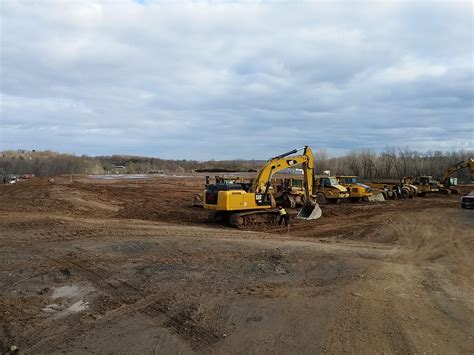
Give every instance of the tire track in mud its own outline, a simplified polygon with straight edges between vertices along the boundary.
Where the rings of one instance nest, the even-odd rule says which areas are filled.
[[[81,258],[77,252],[69,253],[65,256],[56,258],[48,256],[56,252],[52,249],[47,252],[43,249],[36,249],[36,253],[53,265],[70,270],[74,270],[74,274],[92,284],[95,289],[105,295],[107,304],[100,319],[96,319],[92,322],[79,315],[75,317],[78,321],[73,323],[69,322],[68,329],[51,335],[42,334],[39,336],[36,331],[23,334],[21,342],[26,352],[34,353],[56,349],[88,331],[104,325],[121,317],[135,313],[143,314],[153,320],[156,326],[171,329],[185,341],[190,343],[193,349],[200,349],[221,339],[213,328],[199,323],[197,316],[197,306],[191,303],[177,307],[174,303],[174,295],[179,291],[172,291],[158,297],[152,290],[145,293],[143,288],[134,286],[128,282],[117,278],[105,267],[97,265],[97,260],[93,264],[94,269],[83,266],[89,264],[93,258]],[[120,264],[108,260],[107,265],[116,270],[120,268]],[[46,319],[40,328],[50,326],[50,320]]]
[[[404,332],[404,328],[398,319],[398,316],[387,288],[394,287],[390,280],[384,290],[374,286],[373,284],[394,276],[388,276],[379,270],[380,265],[376,265],[366,273],[362,279],[348,289],[346,299],[338,310],[330,327],[328,337],[323,349],[329,353],[353,353],[364,354],[369,349],[375,353],[409,354],[414,352],[414,345]],[[391,268],[391,263],[383,263],[383,268]]]
[[[19,255],[38,257],[45,261],[38,269],[46,270],[47,266],[74,271],[72,276],[91,284],[98,290],[97,303],[91,302],[91,313],[100,317],[94,320],[88,312],[72,315],[57,324],[48,319],[39,321],[36,317],[19,337],[27,345],[25,353],[43,353],[73,350],[74,344],[83,345],[84,341],[75,343],[74,339],[109,327],[114,328],[117,320],[135,318],[150,319],[152,325],[166,330],[155,340],[156,344],[172,334],[199,351],[212,349],[219,331],[224,331],[232,338],[235,327],[258,326],[272,330],[272,324],[260,323],[260,310],[267,308],[277,299],[292,300],[280,310],[293,310],[302,303],[337,298],[343,305],[332,324],[332,335],[328,338],[327,349],[366,353],[378,346],[387,353],[397,352],[398,348],[407,353],[414,352],[410,336],[406,334],[409,325],[395,316],[404,314],[403,306],[411,305],[414,312],[427,323],[437,321],[440,334],[447,334],[446,329],[452,326],[450,317],[456,315],[451,306],[448,293],[438,296],[436,279],[444,276],[426,274],[427,295],[434,292],[440,309],[433,312],[430,307],[436,304],[428,299],[421,307],[419,299],[401,300],[384,293],[384,287],[390,287],[399,294],[412,285],[387,281],[380,285],[377,273],[367,275],[373,283],[336,283],[334,278],[320,278],[306,264],[299,275],[290,275],[291,283],[279,282],[277,272],[289,272],[278,256],[272,256],[262,269],[276,278],[269,282],[261,281],[265,274],[248,273],[242,278],[246,285],[227,276],[225,268],[213,267],[202,285],[169,277],[169,283],[176,282],[174,286],[163,289],[156,287],[156,279],[138,275],[123,256],[98,257],[87,247],[119,241],[142,240],[153,235],[163,241],[180,238],[177,253],[184,258],[196,257],[196,263],[220,265],[234,257],[226,249],[245,244],[247,248],[262,247],[269,249],[282,246],[291,249],[311,251],[311,258],[320,258],[322,254],[329,253],[336,259],[369,261],[370,266],[383,262],[391,245],[373,243],[372,250],[363,240],[389,219],[397,224],[400,215],[427,209],[434,200],[446,210],[457,205],[457,200],[424,199],[373,205],[328,206],[326,217],[313,223],[297,222],[292,226],[291,235],[285,236],[281,230],[261,230],[268,233],[247,233],[207,223],[205,229],[197,218],[204,218],[204,213],[188,206],[193,200],[185,201],[193,188],[177,190],[180,182],[167,183],[156,181],[122,189],[120,182],[105,189],[99,183],[84,194],[112,204],[127,203],[133,204],[133,219],[120,220],[101,213],[97,205],[91,205],[91,214],[86,216],[67,201],[46,201],[56,197],[51,191],[61,194],[81,191],[82,185],[73,184],[61,189],[46,184],[29,187],[18,185],[18,190],[7,198],[17,205],[10,216],[16,216],[4,239],[11,250],[22,250]],[[191,241],[198,239],[218,244],[217,255],[205,256],[193,254]],[[31,210],[39,216],[68,221],[64,227],[61,223],[41,224],[27,222]],[[452,238],[454,253],[466,262],[469,257],[468,244]],[[253,313],[235,300],[255,301],[259,308]],[[297,331],[305,331],[299,323],[308,311],[302,310],[292,324]],[[412,259],[394,259],[392,265],[410,264]],[[132,259],[142,264],[156,263],[152,258]],[[0,210],[9,211],[8,203],[0,201]],[[24,305],[36,313],[38,308],[35,303]],[[338,290],[337,296],[328,292],[327,285]],[[453,336],[456,341],[469,345],[469,341]],[[281,345],[291,349],[294,344],[282,341]],[[177,275],[172,268],[162,272]],[[463,319],[456,310],[460,327]],[[328,237],[338,237],[335,245]],[[74,248],[76,242],[87,249]],[[253,253],[241,266],[253,259]],[[206,292],[214,286],[217,292]],[[435,259],[443,266],[444,259]],[[421,327],[412,321],[411,327]],[[181,203],[169,204],[177,199]],[[81,218],[73,223],[74,216]],[[433,223],[425,220],[422,225]],[[255,339],[253,332],[248,339]],[[356,347],[349,347],[352,340]],[[232,239],[236,244],[227,244]],[[319,236],[321,243],[315,241]]]

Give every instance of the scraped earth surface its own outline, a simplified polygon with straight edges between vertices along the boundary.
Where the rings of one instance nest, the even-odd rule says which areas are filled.
[[[175,177],[160,176],[147,179],[96,179],[88,177],[56,178],[54,184],[39,178],[0,187],[0,352],[5,353],[15,345],[23,354],[76,353],[172,354],[177,353],[420,353],[473,354],[474,347],[474,210],[460,210],[458,196],[436,196],[376,203],[350,203],[322,206],[323,217],[315,221],[298,221],[292,218],[290,228],[267,227],[252,231],[238,230],[211,221],[206,210],[192,207],[193,196],[203,189],[203,176]]]

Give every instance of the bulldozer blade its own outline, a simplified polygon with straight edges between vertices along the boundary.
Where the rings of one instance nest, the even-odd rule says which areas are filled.
[[[371,202],[381,202],[385,201],[385,199],[382,193],[376,193],[368,197],[368,201]]]
[[[314,205],[316,206],[308,205],[303,205],[296,218],[299,219],[309,220],[318,219],[322,216],[322,211],[318,204]]]

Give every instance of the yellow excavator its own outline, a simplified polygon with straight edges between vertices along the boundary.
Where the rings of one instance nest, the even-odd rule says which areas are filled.
[[[297,217],[301,219],[319,219],[322,213],[319,205],[311,203],[310,193],[313,189],[314,173],[314,154],[308,145],[303,148],[295,149],[270,159],[261,169],[256,179],[248,186],[240,184],[224,183],[206,184],[203,199],[203,208],[214,211],[216,220],[228,220],[231,225],[238,228],[244,228],[264,224],[273,224],[278,216],[275,200],[271,192],[271,177],[278,172],[301,164],[304,172],[304,184],[307,204],[303,206]],[[294,155],[302,150],[302,154]]]
[[[451,175],[460,170],[465,168],[469,168],[471,175],[471,180],[474,180],[474,159],[468,159],[453,165],[449,166],[446,170],[440,182],[443,185],[439,188],[441,192],[449,194],[451,193],[456,194],[460,191],[450,186],[454,185],[451,180]]]

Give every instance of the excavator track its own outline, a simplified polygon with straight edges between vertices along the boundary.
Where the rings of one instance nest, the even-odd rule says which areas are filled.
[[[265,210],[261,211],[253,211],[237,213],[233,213],[229,218],[229,224],[236,228],[243,229],[250,229],[259,227],[263,225],[272,225],[276,224],[278,215],[278,211],[272,210]]]

